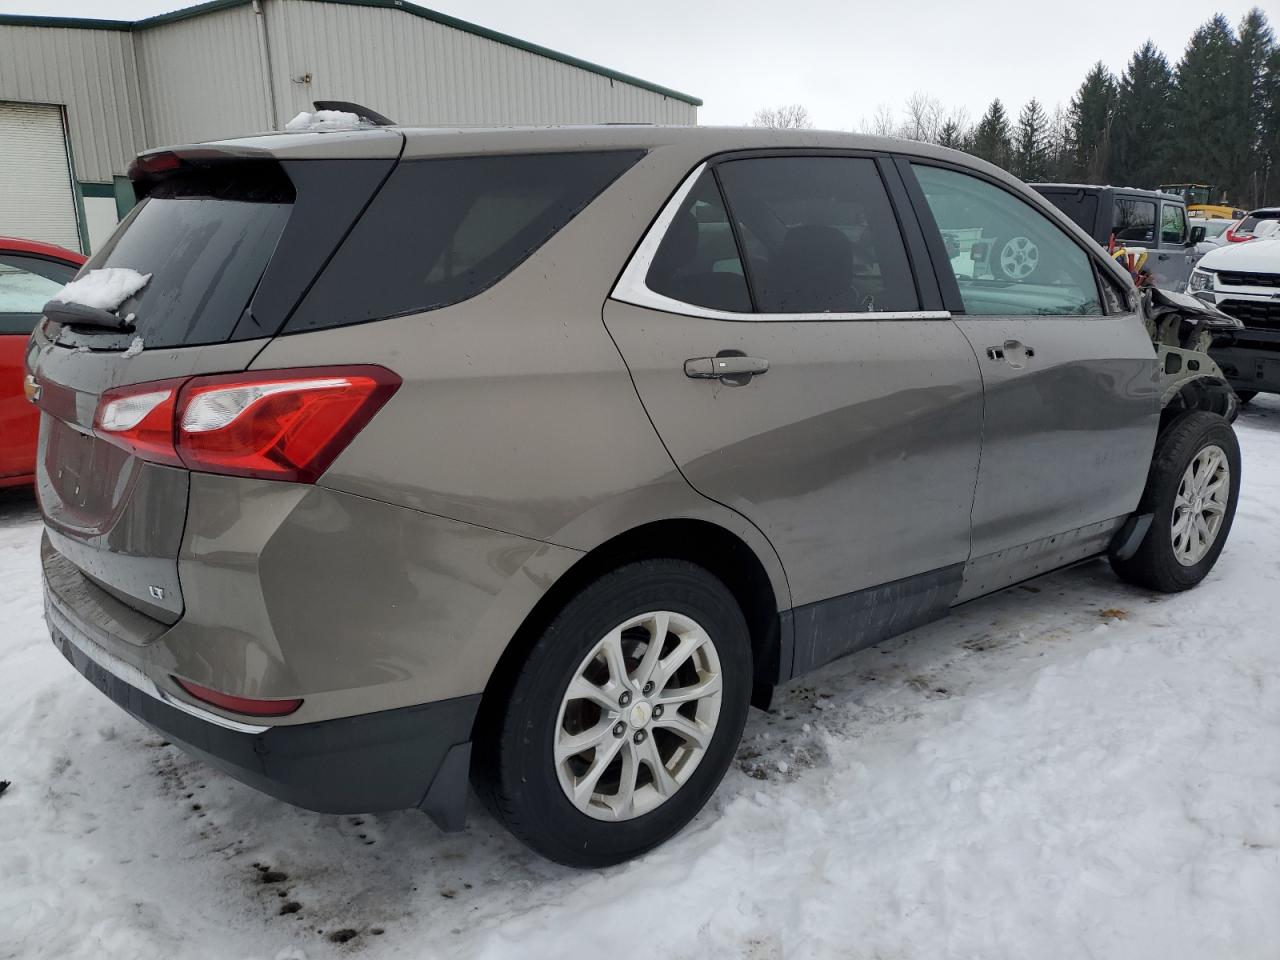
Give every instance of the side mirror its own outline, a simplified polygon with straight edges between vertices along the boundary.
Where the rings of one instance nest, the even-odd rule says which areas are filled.
[[[1195,245],[1203,241],[1206,236],[1206,227],[1201,225],[1192,227],[1190,233],[1190,237],[1188,245]]]

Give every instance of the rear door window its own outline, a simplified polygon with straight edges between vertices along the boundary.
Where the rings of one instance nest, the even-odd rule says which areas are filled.
[[[134,335],[141,337],[147,348],[218,343],[228,340],[254,292],[290,216],[294,190],[279,168],[237,163],[235,171],[177,177],[159,182],[84,268],[126,267],[151,276],[148,284],[116,310],[121,317],[133,314]]]
[[[1114,205],[1112,234],[1120,244],[1155,245],[1156,205],[1154,201],[1120,198],[1116,198]]]
[[[43,307],[75,274],[76,267],[36,257],[0,252],[0,335],[29,335],[40,317]]]
[[[998,316],[1101,315],[1102,309],[1093,268],[1086,252],[1042,212],[1002,188],[977,177],[944,168],[915,164],[911,165],[944,240],[966,314]]]
[[[725,161],[715,168],[724,190],[728,210],[736,223],[757,311],[763,313],[865,313],[919,310],[919,301],[906,251],[889,198],[874,161],[868,158],[799,156],[755,158]]]
[[[439,308],[473,297],[499,281],[547,241],[642,155],[641,151],[581,152],[468,157],[404,161],[397,167],[286,326],[286,332],[345,325]]]

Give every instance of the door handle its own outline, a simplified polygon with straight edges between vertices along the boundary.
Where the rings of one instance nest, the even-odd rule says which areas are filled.
[[[750,381],[753,376],[766,373],[769,368],[768,360],[722,351],[718,356],[687,359],[684,363],[684,372],[687,377],[695,379],[717,379],[732,385],[742,385]]]
[[[991,361],[1004,361],[1016,368],[1020,368],[1025,365],[1025,360],[1035,356],[1035,350],[1017,340],[1006,340],[1002,345],[987,347],[986,354]]]
[[[1160,261],[1167,261],[1170,255],[1166,253],[1159,253],[1157,259]]]

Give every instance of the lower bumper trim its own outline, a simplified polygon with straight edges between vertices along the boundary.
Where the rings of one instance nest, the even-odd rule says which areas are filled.
[[[479,694],[362,715],[312,723],[274,726],[254,733],[226,728],[184,711],[130,683],[91,657],[54,625],[51,631],[55,644],[76,669],[120,707],[186,751],[255,789],[303,808],[324,813],[369,813],[421,807],[443,829],[460,829],[465,823],[471,728],[480,703]]]

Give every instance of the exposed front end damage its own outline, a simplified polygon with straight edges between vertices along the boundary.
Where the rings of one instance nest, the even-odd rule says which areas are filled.
[[[1188,410],[1206,410],[1234,420],[1239,408],[1239,401],[1222,371],[1209,354],[1211,347],[1229,345],[1244,324],[1214,306],[1192,296],[1155,288],[1145,288],[1141,293],[1145,322],[1157,351],[1161,391],[1162,422]]]

